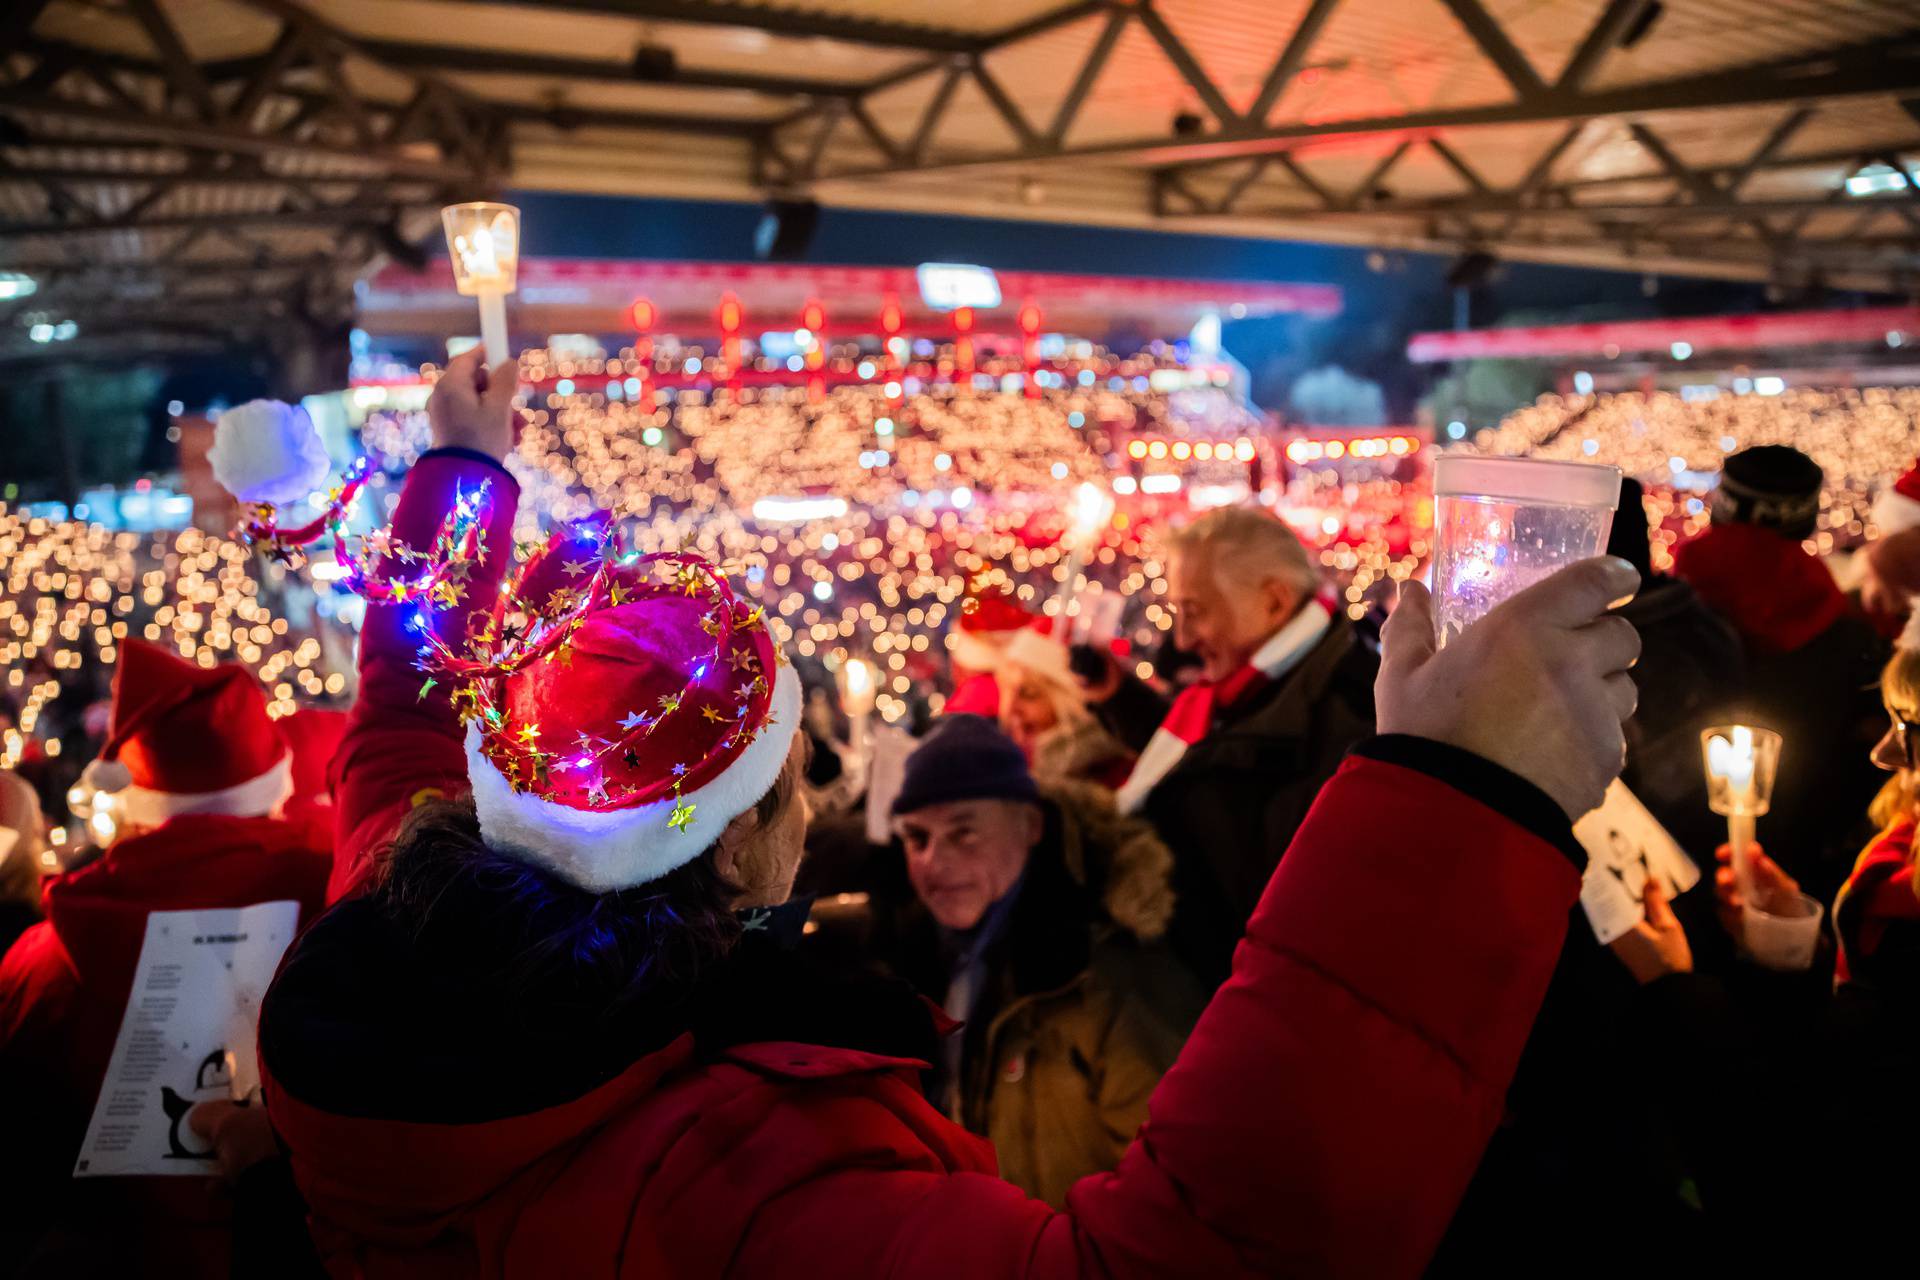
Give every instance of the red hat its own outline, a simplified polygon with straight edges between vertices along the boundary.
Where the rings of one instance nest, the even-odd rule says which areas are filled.
[[[1029,627],[1037,620],[1039,616],[1017,605],[1009,594],[1000,593],[975,598],[975,607],[962,609],[959,624],[961,630],[976,634],[1003,633],[1002,638]]]
[[[730,823],[760,800],[777,780],[800,722],[800,680],[778,651],[760,609],[739,600],[714,566],[693,555],[665,555],[609,561],[590,535],[577,531],[557,536],[502,599],[481,639],[500,646],[466,668],[453,656],[440,667],[468,681],[454,696],[466,720],[469,775],[483,836],[490,846],[520,854],[583,888],[602,893],[655,880],[710,849]]]
[[[99,790],[118,793],[117,806],[126,818],[142,825],[155,825],[176,814],[201,813],[253,816],[268,814],[291,793],[291,754],[267,711],[266,699],[254,678],[238,664],[199,667],[149,643],[125,640],[113,684],[108,740],[85,780]]]
[[[960,613],[957,627],[950,634],[949,650],[953,661],[960,666],[979,672],[991,672],[999,666],[1008,642],[1021,631],[1046,624],[1044,618],[1021,607],[1006,593],[995,594],[969,598]]]

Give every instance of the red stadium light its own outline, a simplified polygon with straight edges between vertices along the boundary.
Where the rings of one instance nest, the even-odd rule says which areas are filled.
[[[653,327],[658,317],[657,308],[646,298],[638,298],[628,308],[628,317],[631,327],[641,333],[646,333]]]

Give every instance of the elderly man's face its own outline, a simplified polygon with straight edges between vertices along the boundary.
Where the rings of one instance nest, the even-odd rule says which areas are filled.
[[[1168,567],[1168,603],[1175,615],[1175,644],[1200,658],[1203,676],[1210,681],[1224,680],[1247,663],[1257,649],[1293,615],[1301,601],[1281,579],[1270,577],[1263,580],[1225,583],[1216,549],[1201,545],[1181,549],[1170,555]]]
[[[904,846],[909,877],[920,899],[941,926],[961,931],[975,927],[994,903],[1011,891],[1044,831],[1040,811],[1029,803],[998,799],[973,799],[933,804],[895,819],[894,827]]]

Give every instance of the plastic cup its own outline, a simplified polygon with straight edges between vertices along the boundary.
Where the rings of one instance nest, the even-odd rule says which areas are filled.
[[[1449,454],[1435,462],[1435,551],[1433,584],[1439,645],[1443,645],[1503,600],[1567,565],[1602,554],[1619,497],[1621,472],[1614,466],[1531,459]]]
[[[1766,968],[1779,971],[1803,971],[1811,967],[1819,938],[1824,909],[1819,901],[1804,893],[1797,894],[1792,911],[1785,913],[1768,912],[1748,903],[1743,903],[1742,918],[1745,949],[1754,962]]]

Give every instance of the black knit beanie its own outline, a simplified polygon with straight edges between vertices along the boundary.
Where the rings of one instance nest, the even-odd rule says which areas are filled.
[[[945,718],[908,757],[903,784],[890,810],[895,817],[942,802],[990,798],[1039,803],[1040,795],[1021,749],[990,720],[976,715],[957,714]]]
[[[1711,505],[1714,523],[1744,523],[1767,527],[1795,540],[1810,537],[1816,526],[1823,480],[1822,468],[1805,454],[1789,446],[1771,445],[1748,448],[1727,458]]]

